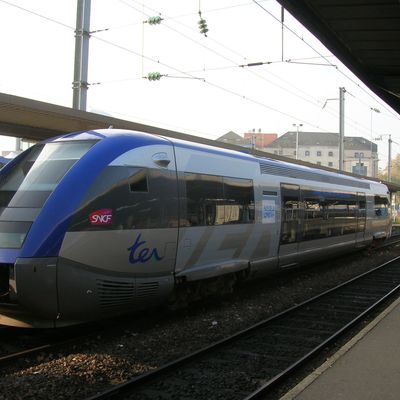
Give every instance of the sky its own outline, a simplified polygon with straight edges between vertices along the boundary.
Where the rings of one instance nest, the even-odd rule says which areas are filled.
[[[362,136],[370,140],[383,135],[381,141],[377,141],[381,168],[385,167],[387,160],[387,135],[391,133],[393,141],[393,158],[400,150],[400,116],[375,95],[342,64],[311,34],[286,12],[282,31],[281,6],[274,0],[146,0],[91,0],[91,12],[88,79],[89,83],[87,110],[129,120],[214,139],[230,131],[242,135],[252,129],[280,135],[295,129],[292,124],[302,124],[301,131],[337,132],[339,128],[339,87],[345,87],[345,136]],[[66,106],[72,106],[72,83],[73,77],[76,13],[76,0],[0,0],[0,31],[1,35],[0,92]],[[199,11],[207,23],[208,32],[206,37],[198,29]],[[16,142],[12,139],[1,139],[0,150],[12,150]],[[159,16],[163,19],[158,26],[143,22],[152,16]],[[145,78],[150,72],[158,72],[163,76],[157,82]],[[251,67],[245,65],[261,62],[265,64]]]

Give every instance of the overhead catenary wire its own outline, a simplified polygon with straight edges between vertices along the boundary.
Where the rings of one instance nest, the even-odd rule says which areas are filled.
[[[223,88],[221,85],[207,81],[207,83],[215,87],[225,91],[227,93],[234,94],[237,96],[259,105],[262,105],[267,108],[271,110],[290,117],[300,121],[301,119],[298,117],[292,116],[289,114],[267,105],[259,101],[254,100],[248,96],[238,93],[227,88]],[[42,15],[36,12],[17,6],[17,8],[36,16],[45,19],[49,21],[63,26],[72,30],[74,30],[74,28],[51,18]],[[126,50],[127,49],[109,41],[104,40],[97,37],[98,36],[93,35],[92,37],[105,42],[116,47]],[[189,74],[185,73],[185,71],[177,70],[182,74],[186,75],[186,78],[195,79],[202,79]],[[310,122],[302,121],[305,123],[318,129],[324,130],[320,127]],[[14,5],[5,0],[0,0],[3,2],[10,5]],[[148,58],[148,59],[159,64],[161,63],[153,59]],[[91,85],[97,85],[101,84],[101,82],[96,82]],[[131,50],[131,53],[138,55],[137,53]],[[280,89],[288,91],[285,87]],[[214,51],[217,55],[221,55],[218,52]],[[97,31],[107,31],[105,29]],[[265,80],[265,76],[261,78]],[[142,58],[146,58],[142,56],[144,55],[141,55]],[[140,11],[137,8],[136,11]],[[212,49],[209,50],[213,51]],[[179,33],[179,31],[176,32]]]
[[[304,94],[312,99],[312,101],[296,93],[292,90],[284,87],[278,84],[274,81],[272,81],[263,76],[259,73],[252,70],[248,71],[245,71],[261,79],[270,84],[279,88],[284,91],[291,94],[296,97],[313,105],[319,108],[322,102],[314,98],[309,94],[296,87],[293,83],[289,83],[284,80],[275,74],[274,74],[269,71],[263,70],[267,73],[284,82],[291,87],[295,88],[297,90],[301,93]],[[163,25],[163,26],[188,40],[193,42],[221,58],[231,63],[237,67],[242,67],[246,64],[241,64],[213,49],[212,49],[204,43],[190,37],[165,23]],[[146,6],[146,10],[147,9],[154,13],[161,15],[159,11]],[[195,30],[182,23],[178,22],[181,26],[183,26],[187,29],[194,31]],[[233,51],[224,45],[214,40],[212,40],[222,47],[223,47],[231,51]],[[164,22],[170,20],[173,18],[163,15]],[[234,52],[238,55],[245,60],[248,58],[236,52]],[[118,0],[129,6],[125,0]],[[139,2],[135,0],[129,0],[134,3],[139,4]],[[136,11],[139,10],[135,7],[131,7]],[[204,72],[209,69],[203,69]],[[272,62],[278,62],[277,60]],[[213,69],[217,71],[217,68]],[[151,14],[146,14],[149,16]]]
[[[287,82],[279,76],[263,68],[263,72],[267,73],[291,87],[295,89],[307,97],[302,96],[295,93],[291,89],[285,88],[275,82],[268,79],[259,73],[253,70],[249,70],[248,72],[272,85],[277,87],[319,108],[321,107],[322,102],[303,90],[298,88],[291,82]],[[241,64],[213,49],[201,42],[188,36],[165,23],[162,25],[171,30],[222,58],[232,63],[237,66],[241,66]],[[359,123],[359,120],[354,120],[346,114],[345,119],[347,124],[354,129],[362,129],[365,133],[369,132],[369,128]],[[330,63],[327,59],[332,56],[324,56],[295,32],[291,30],[294,34],[310,47],[318,54],[318,58],[323,58],[329,63],[324,65],[334,67],[337,69],[337,65]],[[164,22],[171,20],[192,31],[196,31],[179,21],[164,14],[163,15]],[[338,118],[339,112],[330,107],[326,112]],[[230,51],[233,51],[223,44],[214,40],[210,37],[208,37],[208,42],[212,40],[222,47]],[[159,11],[147,6],[145,6],[147,10],[151,11],[152,13],[163,14]],[[282,23],[274,15],[267,10],[268,14],[272,16],[277,22]],[[248,58],[236,52],[234,53],[246,61]],[[130,3],[140,4],[139,0],[129,0]],[[273,61],[269,62],[265,62],[265,64],[269,63],[282,62],[280,61]],[[128,5],[125,0],[118,0],[123,2]],[[293,63],[298,61],[296,59],[292,59]],[[316,63],[307,63],[309,65]],[[287,62],[290,60],[286,60],[283,62]],[[308,96],[311,100],[311,101],[307,98]]]
[[[49,17],[43,15],[31,10],[16,5],[5,0],[0,0],[2,2],[26,12],[54,23],[60,25],[69,29],[74,30],[75,28]],[[220,56],[232,62],[232,60],[225,57],[216,51],[204,45],[199,43],[195,40],[170,27],[167,27],[177,33],[182,35],[211,51],[215,54]],[[258,75],[257,73],[251,72],[251,73],[272,84],[296,96],[301,98],[301,97],[290,91],[270,81],[265,78]],[[118,0],[122,3],[128,6],[138,12],[145,14],[144,11],[142,11],[123,0]],[[91,31],[91,34],[94,34],[102,32],[107,32],[111,28],[106,28],[102,29]],[[94,82],[96,83],[91,83],[91,85],[98,85],[103,82]],[[202,78],[196,77],[190,77],[193,79],[200,79]],[[129,78],[126,80],[134,80],[134,78]],[[121,80],[117,80],[114,82],[121,82]],[[309,100],[302,98],[304,100],[309,102]],[[112,81],[108,81],[108,83],[112,83]],[[225,9],[221,8],[217,10]]]
[[[28,13],[40,18],[44,19],[48,21],[56,24],[74,31],[76,27],[73,27],[62,22],[46,16],[26,8],[22,7],[18,5],[5,0],[0,0],[3,3]]]
[[[264,103],[248,96],[225,87],[216,83],[210,81],[206,79],[200,79],[208,85],[245,100],[263,107],[264,108],[306,124],[313,127],[324,131],[329,132],[329,130],[324,129],[320,126],[316,125],[312,122],[304,120],[301,118],[282,111]],[[143,55],[144,58],[148,60],[156,63],[181,74],[186,76],[186,77],[198,80],[198,77],[192,75],[175,67],[174,67],[154,58]],[[102,38],[95,38],[98,40],[107,44],[111,45],[120,49],[131,53],[139,57],[143,57],[140,53]]]
[[[50,22],[55,23],[71,30],[74,30],[75,28],[49,17],[47,17],[36,12],[16,5],[5,0],[0,0],[1,2],[17,8],[23,11],[27,12],[31,14],[49,21]],[[192,79],[199,79],[199,77],[191,76],[193,74],[186,74],[187,76],[185,77]],[[315,105],[321,104],[321,102],[317,100]],[[281,89],[284,90],[290,93],[288,89],[284,88]],[[241,95],[237,93],[239,95],[243,97],[244,98],[248,98],[247,96]],[[310,125],[315,127],[317,125],[308,123]],[[185,74],[185,71],[180,71],[180,73]],[[228,93],[231,90],[226,88]],[[310,94],[304,92],[308,97],[309,95]],[[221,85],[216,84],[216,87],[221,86]],[[173,77],[170,73],[169,76],[171,78]],[[360,85],[356,83],[358,87],[360,87]],[[327,57],[322,55],[321,55],[321,57]],[[157,61],[152,61],[155,62],[160,63]],[[263,80],[266,77],[262,77]],[[98,84],[102,82],[100,82],[95,83]],[[291,118],[295,118],[292,115]],[[115,42],[113,45],[115,46]],[[273,109],[273,107],[270,108]]]
[[[293,34],[300,40],[307,44],[309,47],[323,58],[325,59],[317,50],[301,37],[293,30],[286,25],[271,13],[271,12],[261,5],[259,0],[252,0],[253,2],[267,13],[276,21],[281,24]],[[372,95],[368,91],[352,78],[347,74],[339,68],[336,68],[339,73],[341,74],[359,88],[370,97],[376,101]],[[377,102],[398,120],[400,118],[393,113],[393,111],[385,104],[379,101]],[[330,61],[326,59],[327,63]]]
[[[362,86],[347,74],[339,68],[336,68],[336,70],[351,82],[375,101],[377,101],[379,105],[387,111],[397,120],[399,120],[399,116],[393,113],[393,112],[386,104],[381,101],[381,99],[377,100]],[[305,43],[329,63],[329,61],[312,46],[295,32],[286,25],[276,17],[269,11],[261,5],[259,0],[251,0],[256,4],[272,17],[276,21],[281,24],[292,33],[299,39]],[[346,121],[348,119],[346,115]],[[355,96],[357,99],[359,98]]]

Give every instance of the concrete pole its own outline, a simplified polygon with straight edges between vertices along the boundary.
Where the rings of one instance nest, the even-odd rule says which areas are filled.
[[[391,134],[389,134],[388,147],[388,181],[391,182],[392,175],[391,160],[392,158],[391,153],[392,143]]]
[[[77,0],[77,15],[75,37],[75,57],[74,70],[73,93],[73,109],[86,110],[88,84],[87,80],[88,74],[88,65],[90,20],[90,16],[91,0]]]
[[[15,138],[16,140],[15,149],[17,152],[22,151],[22,139],[20,138]]]
[[[339,170],[343,171],[344,169],[344,95],[346,91],[344,87],[340,87],[342,88],[339,88],[340,93],[339,94],[340,107],[339,124]]]

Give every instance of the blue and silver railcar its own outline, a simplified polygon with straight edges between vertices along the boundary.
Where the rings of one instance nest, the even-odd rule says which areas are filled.
[[[0,170],[0,323],[17,326],[52,327],[69,325],[145,308],[183,293],[189,297],[199,289],[211,285],[230,286],[238,279],[263,275],[276,270],[357,248],[390,235],[389,194],[386,186],[370,181],[203,145],[144,133],[116,130],[98,130],[65,135],[33,146]]]

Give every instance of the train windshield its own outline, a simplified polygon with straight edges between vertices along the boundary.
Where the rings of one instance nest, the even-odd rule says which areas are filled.
[[[56,142],[37,145],[31,148],[21,155],[18,161],[9,169],[0,174],[0,221],[4,220],[1,217],[5,208],[41,208],[46,200],[62,178],[80,157],[82,157],[97,141],[75,141],[73,142]],[[8,222],[0,222],[0,248],[20,248],[31,224],[29,223],[15,221],[12,225]]]

